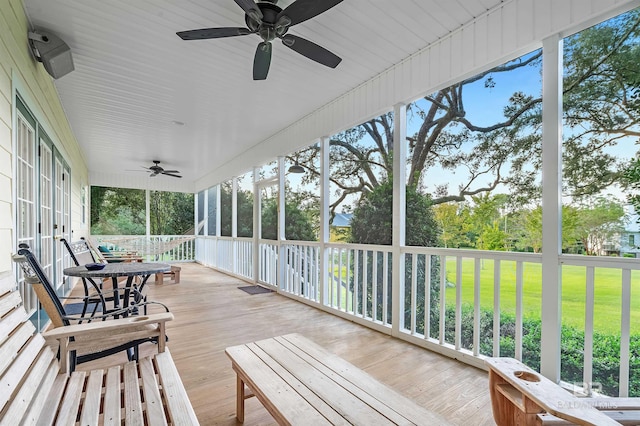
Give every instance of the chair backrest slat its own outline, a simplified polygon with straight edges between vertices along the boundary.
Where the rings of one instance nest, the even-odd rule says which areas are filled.
[[[25,311],[13,274],[9,271],[0,273],[0,390],[0,412],[4,412],[8,402],[16,400],[16,392],[23,392],[22,387],[25,382],[25,377],[29,377],[33,365],[45,365],[47,369],[51,367],[53,361],[56,365],[53,370],[58,370],[57,362],[54,361],[55,356],[49,347],[45,346],[44,338],[36,330]],[[41,375],[36,375],[28,382],[36,386],[23,396],[29,401],[36,389],[42,385]],[[21,407],[14,408],[11,407],[7,409],[18,413],[24,411]]]
[[[16,262],[20,265],[24,278],[25,282],[32,285],[41,304],[50,318],[55,327],[70,325],[70,322],[65,318],[66,314],[63,306],[58,296],[45,273],[42,269],[38,261],[30,250],[22,247],[18,252],[18,255],[13,257]]]
[[[63,244],[69,253],[75,265],[78,266],[85,265],[89,263],[96,263],[96,259],[87,241],[83,239],[78,241],[72,242],[67,241],[66,239],[62,238],[61,240]]]

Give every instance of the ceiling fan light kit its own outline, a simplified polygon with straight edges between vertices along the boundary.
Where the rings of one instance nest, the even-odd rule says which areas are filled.
[[[179,178],[183,177],[177,174],[181,172],[177,170],[167,170],[160,166],[160,160],[153,160],[154,165],[149,167],[142,167],[151,172],[149,175],[150,177],[154,177],[160,174],[165,175],[172,177]]]
[[[253,80],[262,80],[266,79],[270,66],[272,54],[272,41],[279,37],[285,46],[302,55],[327,67],[334,68],[341,62],[341,58],[328,50],[304,38],[287,33],[289,28],[314,17],[326,11],[339,4],[342,0],[297,0],[284,9],[276,5],[277,0],[261,1],[256,3],[252,0],[234,0],[245,11],[245,23],[247,27],[227,27],[199,29],[177,32],[176,34],[184,40],[196,40],[222,38],[258,34],[263,40],[258,46],[254,55],[253,74]]]

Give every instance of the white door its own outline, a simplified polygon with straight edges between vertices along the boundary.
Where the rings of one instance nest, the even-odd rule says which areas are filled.
[[[30,248],[35,248],[36,242],[36,185],[35,178],[36,162],[35,123],[30,122],[25,116],[18,112],[17,116],[16,137],[16,169],[15,173],[16,201],[16,252],[20,244],[28,244]],[[19,274],[17,278],[19,288],[23,301],[25,310],[30,314],[36,311],[38,306],[37,298],[30,285],[25,283]]]
[[[38,225],[40,237],[39,250],[39,261],[46,275],[51,279],[53,275],[54,268],[53,259],[54,233],[53,206],[53,152],[50,146],[42,139],[40,139],[39,150],[39,172],[40,176],[39,183],[39,202],[40,206],[39,225]]]

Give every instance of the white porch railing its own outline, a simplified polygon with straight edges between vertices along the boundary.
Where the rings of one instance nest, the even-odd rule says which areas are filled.
[[[104,245],[111,249],[133,251],[144,257],[146,261],[178,262],[193,261],[195,257],[195,236],[179,235],[143,236],[121,235],[94,235],[90,238],[100,245]]]
[[[525,337],[529,336],[527,346],[539,330],[530,329],[532,323],[529,318],[542,318],[542,305],[531,301],[541,300],[541,254],[435,248],[404,247],[399,251],[404,272],[399,278],[400,288],[394,291],[393,247],[346,244],[326,244],[324,254],[318,242],[287,241],[283,242],[261,240],[259,246],[258,282],[271,287],[279,293],[402,339],[482,368],[484,356],[510,356],[527,361],[533,368],[540,368],[539,348],[524,347]],[[576,295],[584,300],[584,338],[582,378],[572,377],[571,382],[580,382],[587,394],[591,392],[593,383],[600,380],[594,369],[594,316],[598,305],[593,300],[600,287],[615,287],[620,289],[619,309],[613,317],[619,318],[619,337],[618,366],[615,372],[619,377],[617,391],[607,391],[622,396],[640,396],[630,387],[631,379],[640,380],[640,369],[634,363],[639,354],[630,354],[632,334],[640,334],[640,324],[632,323],[632,297],[640,298],[640,262],[635,259],[562,255],[558,259],[564,270],[570,268],[573,275],[585,276],[584,293]],[[253,239],[199,237],[196,246],[196,260],[248,280],[253,278]],[[607,273],[607,282],[599,282],[600,270],[614,270],[617,274]],[[400,294],[397,317],[393,313],[393,294]],[[236,258],[228,259],[233,252]]]

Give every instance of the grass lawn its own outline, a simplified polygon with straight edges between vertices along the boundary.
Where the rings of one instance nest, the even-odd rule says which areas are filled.
[[[620,334],[621,312],[621,271],[616,269],[595,268],[595,299],[594,322],[595,331],[616,334]],[[562,316],[564,324],[584,329],[586,278],[586,268],[577,266],[562,266]],[[541,264],[525,264],[523,276],[523,313],[525,317],[540,318],[541,312]],[[501,261],[500,304],[502,312],[515,314],[516,288],[516,263],[512,261]],[[493,309],[494,287],[493,277],[494,265],[492,260],[483,260],[480,276],[480,303],[482,308]],[[640,333],[640,273],[632,271],[631,308],[631,332],[635,334]],[[473,304],[473,281],[474,259],[462,259],[462,297],[463,303]],[[447,258],[447,280],[455,283],[456,258]],[[447,304],[455,304],[455,287],[448,287],[446,291]]]

